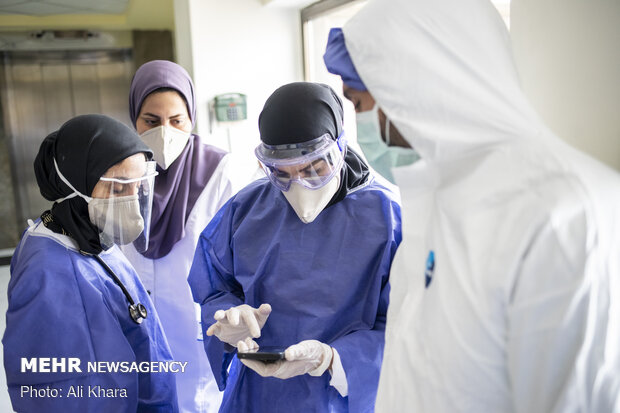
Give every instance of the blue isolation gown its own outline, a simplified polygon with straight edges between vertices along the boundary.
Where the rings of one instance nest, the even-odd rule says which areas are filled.
[[[114,247],[100,255],[124,284],[135,302],[140,302],[147,308],[148,316],[141,324],[136,324],[129,316],[127,299],[108,273],[94,258],[81,255],[70,238],[51,232],[39,222],[31,226],[24,234],[11,262],[11,277],[8,290],[9,307],[6,316],[6,329],[3,339],[5,368],[9,392],[14,410],[21,412],[47,412],[113,413],[130,412],[169,413],[178,411],[174,373],[102,373],[88,372],[88,362],[133,362],[170,361],[172,357],[158,318],[150,300],[137,275],[118,248]],[[21,372],[21,358],[79,358],[82,372]],[[41,392],[43,398],[30,390],[54,389],[60,397],[53,397]]]
[[[401,238],[400,208],[393,193],[374,181],[348,194],[344,199],[321,212],[314,222],[307,224],[301,222],[282,194],[264,178],[247,186],[223,206],[201,235],[188,280],[192,289],[195,301],[201,304],[203,325],[205,330],[214,322],[213,316],[216,311],[245,303],[253,307],[269,302],[273,309],[257,341],[259,345],[287,346],[309,339],[315,339],[334,347],[339,353],[348,382],[348,397],[342,397],[330,383],[329,371],[319,377],[303,375],[284,380],[272,377],[264,378],[239,362],[229,346],[214,336],[204,338],[205,349],[220,389],[226,390],[220,412],[270,412],[373,412],[383,352],[385,323],[389,292],[388,278],[391,262]]]

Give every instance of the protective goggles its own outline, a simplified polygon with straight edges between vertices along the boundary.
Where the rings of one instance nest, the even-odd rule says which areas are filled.
[[[297,182],[306,188],[314,190],[320,188],[329,182],[342,167],[346,150],[346,139],[342,134],[334,141],[329,134],[325,134],[320,137],[307,142],[297,144],[271,145],[261,144],[255,149],[255,153],[270,181],[279,189],[283,191],[288,191],[292,182]]]

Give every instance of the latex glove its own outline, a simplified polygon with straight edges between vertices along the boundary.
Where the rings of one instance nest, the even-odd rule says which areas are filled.
[[[331,363],[333,355],[332,348],[328,345],[316,340],[306,340],[289,347],[285,350],[285,360],[281,360],[274,362],[264,362],[255,360],[239,359],[242,363],[263,377],[274,377],[282,379],[286,379],[307,373],[313,376],[321,376],[327,369]],[[237,343],[238,352],[246,352],[259,346],[251,339],[247,339]]]
[[[272,310],[270,304],[263,304],[257,309],[245,304],[225,310],[219,310],[214,313],[214,319],[217,321],[209,327],[206,332],[207,336],[211,336],[215,335],[218,339],[232,346],[236,345],[238,341],[243,340],[249,337],[254,338],[260,337],[262,328]]]

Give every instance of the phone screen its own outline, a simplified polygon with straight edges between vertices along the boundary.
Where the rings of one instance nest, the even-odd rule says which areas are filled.
[[[242,359],[257,360],[267,362],[274,362],[278,360],[282,360],[286,357],[284,355],[285,349],[284,347],[272,346],[263,346],[256,350],[251,350],[247,352],[238,352],[237,354],[238,358]]]

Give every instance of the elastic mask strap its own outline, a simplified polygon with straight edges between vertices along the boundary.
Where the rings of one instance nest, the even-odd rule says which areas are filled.
[[[84,199],[87,203],[91,202],[93,198],[88,196],[84,195],[74,188],[71,184],[63,175],[60,171],[57,164],[55,157],[53,160],[56,171],[61,180],[72,190],[75,192],[63,198],[59,198],[53,202],[60,203],[68,199],[73,198],[76,196],[79,196]]]

